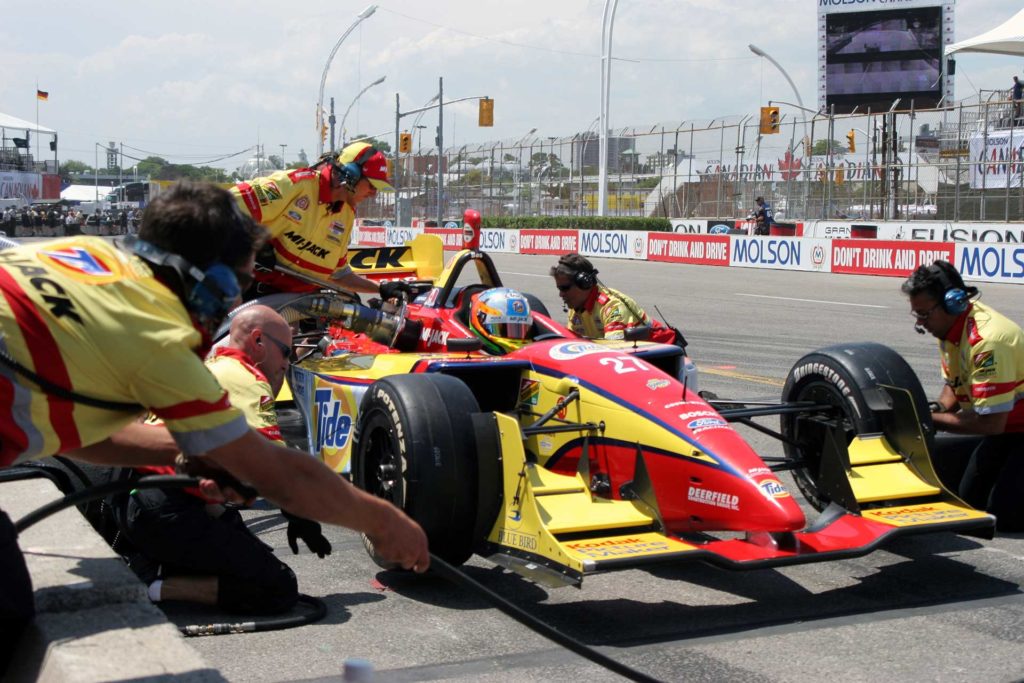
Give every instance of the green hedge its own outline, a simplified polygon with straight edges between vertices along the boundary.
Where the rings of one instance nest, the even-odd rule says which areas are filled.
[[[482,217],[482,227],[487,228],[520,229],[576,229],[631,230],[655,232],[670,232],[672,228],[669,220],[665,218],[638,218],[634,217],[562,216],[553,217],[537,216],[510,216],[508,217]]]

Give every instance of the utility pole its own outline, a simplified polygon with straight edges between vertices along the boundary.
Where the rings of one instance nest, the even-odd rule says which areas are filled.
[[[442,227],[443,213],[442,199],[443,195],[443,171],[442,167],[443,147],[443,77],[439,77],[439,85],[437,143],[438,147],[437,156],[438,161],[437,176],[437,223],[438,227]]]
[[[332,96],[330,99],[330,112],[328,120],[330,127],[330,143],[331,141],[330,149],[332,152],[336,149],[335,144],[335,126],[336,120],[335,116],[334,99]]]

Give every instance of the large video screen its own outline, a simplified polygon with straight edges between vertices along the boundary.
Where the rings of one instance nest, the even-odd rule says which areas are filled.
[[[834,105],[836,113],[848,113],[858,106],[862,112],[869,107],[874,111],[889,109],[895,100],[900,99],[899,109],[909,108],[912,100],[917,109],[937,106],[943,92],[942,58],[943,54],[943,10],[940,6],[827,14],[825,22],[825,102],[827,109]]]

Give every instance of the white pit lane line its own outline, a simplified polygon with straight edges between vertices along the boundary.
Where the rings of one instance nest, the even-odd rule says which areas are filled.
[[[836,301],[808,299],[747,293],[734,293],[734,296],[738,296],[789,301],[805,302],[822,304],[885,309],[891,308],[889,306]]]

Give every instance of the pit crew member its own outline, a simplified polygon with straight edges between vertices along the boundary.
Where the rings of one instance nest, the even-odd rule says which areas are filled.
[[[242,282],[251,276],[255,249],[264,231],[237,211],[229,193],[209,184],[182,183],[155,199],[146,210],[137,240],[119,246],[98,238],[73,237],[0,250],[0,452],[0,467],[57,454],[108,465],[171,464],[177,451],[210,468],[220,468],[257,488],[264,497],[296,514],[365,532],[381,556],[422,572],[430,563],[423,529],[393,505],[356,489],[321,463],[299,451],[276,446],[251,429],[201,361],[213,332],[239,297]],[[0,511],[0,658],[33,613],[31,585],[10,519]],[[136,419],[148,410],[165,420],[167,430],[146,427]],[[201,487],[206,494],[217,494],[217,486],[208,478]]]
[[[524,295],[510,288],[492,288],[474,295],[469,314],[469,328],[483,343],[484,350],[491,355],[503,355],[520,348],[527,342],[532,330],[533,318],[529,302]]]
[[[630,297],[601,283],[597,277],[598,271],[587,258],[577,253],[571,253],[560,257],[558,263],[550,268],[549,274],[553,277],[564,307],[569,314],[568,327],[573,332],[587,338],[618,340],[624,339],[626,330],[645,325],[651,327],[650,340],[658,343],[673,344],[685,350],[687,345],[685,338],[677,328],[649,318],[645,311]],[[697,368],[688,356],[684,356],[678,375],[679,379],[693,390],[697,390]]]
[[[237,510],[208,502],[198,491],[175,489],[141,489],[109,500],[116,526],[122,533],[115,548],[125,556],[134,572],[147,584],[151,600],[180,600],[215,605],[229,612],[248,614],[272,614],[289,610],[299,598],[295,573],[274,555],[271,549],[249,531]],[[241,410],[250,426],[271,441],[282,445],[273,399],[280,390],[290,361],[292,332],[286,321],[272,309],[257,305],[242,309],[233,317],[227,343],[215,348],[206,365],[229,395],[232,405]],[[298,553],[297,539],[302,539],[312,552],[322,558],[333,550],[318,523],[283,512],[288,521],[287,539],[293,552]],[[157,466],[137,467],[137,474],[173,474],[173,468]]]
[[[311,167],[276,172],[268,176],[238,183],[231,190],[239,206],[255,220],[268,228],[271,237],[269,246],[260,256],[256,276],[258,285],[251,294],[265,294],[277,291],[311,291],[317,289],[315,285],[274,269],[275,263],[306,278],[332,282],[335,286],[356,292],[378,294],[385,300],[394,296],[396,288],[408,287],[404,283],[380,285],[353,272],[347,262],[347,253],[358,206],[381,190],[391,190],[386,158],[369,143],[359,142],[346,146],[336,158],[327,153]]]
[[[916,330],[923,335],[927,331],[939,340],[940,361],[945,384],[937,401],[932,404],[932,418],[937,430],[970,437],[957,439],[941,435],[936,441],[935,466],[944,483],[970,505],[995,514],[999,531],[1024,531],[1024,421],[1024,332],[1021,327],[985,304],[972,299],[980,294],[976,287],[966,286],[960,274],[951,263],[940,260],[928,266],[919,266],[902,285],[902,292],[908,296]]]

